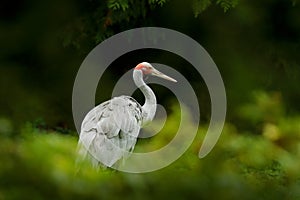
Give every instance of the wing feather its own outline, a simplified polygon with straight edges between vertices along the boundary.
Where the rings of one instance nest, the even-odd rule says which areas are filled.
[[[121,159],[126,157],[133,151],[139,132],[142,121],[142,109],[139,103],[134,100],[133,98],[125,96],[119,96],[121,97],[116,97],[97,106],[87,114],[82,123],[79,143],[81,147],[81,154],[85,156],[88,154],[94,159],[110,167]],[[82,150],[83,146],[84,150]]]

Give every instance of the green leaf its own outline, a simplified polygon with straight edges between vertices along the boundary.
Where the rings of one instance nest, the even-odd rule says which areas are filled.
[[[198,17],[198,15],[208,8],[211,4],[211,0],[194,0],[193,2],[193,6],[194,16],[197,17]]]
[[[166,2],[168,0],[148,0],[148,2],[149,4],[163,6]]]
[[[217,0],[216,4],[221,6],[223,8],[224,12],[226,12],[230,9],[235,7],[238,3],[239,0]]]
[[[109,0],[108,2],[108,6],[107,4],[108,8],[109,8],[113,10],[119,10],[126,11],[129,7],[128,1],[126,0]]]

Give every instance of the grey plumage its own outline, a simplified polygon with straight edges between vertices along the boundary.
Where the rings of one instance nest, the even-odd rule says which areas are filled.
[[[113,165],[122,158],[126,158],[134,149],[143,119],[142,112],[142,106],[135,100],[131,97],[127,96],[119,96],[121,97],[116,97],[97,106],[87,114],[82,123],[79,144],[79,152],[83,158],[88,157],[96,167],[100,162],[109,167]]]

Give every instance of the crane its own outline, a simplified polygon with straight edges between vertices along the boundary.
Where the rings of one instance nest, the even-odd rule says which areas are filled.
[[[141,62],[133,69],[133,79],[135,84],[142,92],[145,97],[145,104],[142,106],[133,98],[129,96],[121,96],[113,98],[100,104],[87,113],[81,125],[81,130],[79,138],[78,147],[79,159],[82,160],[89,159],[94,167],[102,166],[103,167],[110,167],[119,165],[121,160],[126,159],[132,152],[135,146],[140,129],[144,125],[150,122],[154,118],[156,110],[156,98],[154,93],[148,85],[144,81],[145,75],[153,75],[170,81],[177,82],[176,80],[164,74],[157,70],[148,62]]]

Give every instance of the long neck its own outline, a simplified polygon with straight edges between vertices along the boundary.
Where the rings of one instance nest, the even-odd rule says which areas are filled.
[[[145,103],[142,107],[143,111],[143,115],[144,119],[143,120],[143,124],[145,124],[153,119],[156,111],[156,98],[154,93],[149,86],[147,86],[143,79],[143,75],[141,71],[139,70],[134,70],[133,74],[133,78],[135,83],[137,87],[141,90],[145,97]]]

